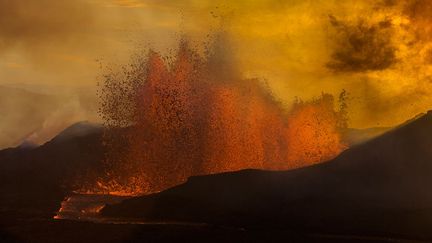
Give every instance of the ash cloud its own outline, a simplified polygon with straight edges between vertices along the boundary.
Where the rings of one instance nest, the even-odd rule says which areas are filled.
[[[431,1],[419,0],[412,0],[405,3],[402,13],[407,16],[410,20],[411,28],[413,28],[415,32],[415,37],[416,41],[421,42],[428,42],[432,41],[432,28],[431,24],[432,18],[432,6]]]
[[[409,0],[411,1],[406,1],[406,4],[403,13],[412,19],[416,19],[418,20],[423,19],[432,20],[431,12],[432,10],[432,5],[431,5],[429,0]]]
[[[395,54],[396,49],[391,42],[392,26],[390,21],[386,20],[376,23],[369,23],[362,19],[355,23],[343,22],[330,15],[329,20],[331,25],[336,32],[335,46],[330,60],[326,66],[331,70],[338,72],[361,72],[383,70],[388,68],[397,62]]]
[[[432,6],[431,1],[427,0],[386,0],[378,4],[374,7],[378,10],[386,9],[390,9],[394,11],[398,15],[400,15],[409,19],[409,23],[402,24],[405,29],[412,31],[415,37],[411,44],[412,45],[418,42],[429,42],[432,38],[432,26],[429,24],[432,20],[432,15],[430,14],[432,11]]]

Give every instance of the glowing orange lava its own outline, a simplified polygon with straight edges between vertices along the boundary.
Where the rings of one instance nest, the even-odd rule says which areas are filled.
[[[120,78],[115,75],[107,75],[106,83],[102,90],[104,95],[102,114],[106,121],[107,131],[104,142],[107,149],[106,160],[106,169],[90,189],[82,189],[81,192],[104,193],[127,195],[145,194],[162,190],[183,183],[189,176],[239,170],[249,168],[280,170],[296,168],[322,162],[334,157],[347,147],[341,142],[340,112],[335,110],[333,96],[324,94],[315,100],[307,102],[296,102],[290,112],[286,112],[268,91],[262,88],[262,84],[256,79],[241,79],[235,67],[228,68],[220,53],[211,53],[204,58],[195,53],[186,43],[182,42],[174,62],[167,62],[157,53],[151,51],[146,59],[134,66]]]

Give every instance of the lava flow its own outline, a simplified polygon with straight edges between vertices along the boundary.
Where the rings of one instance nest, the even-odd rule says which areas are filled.
[[[183,183],[189,176],[239,170],[249,168],[276,170],[283,170],[301,167],[329,160],[346,148],[341,139],[343,111],[335,109],[333,96],[325,94],[311,101],[296,101],[290,111],[286,111],[258,79],[243,79],[229,56],[222,52],[219,41],[209,47],[204,58],[182,41],[175,58],[169,61],[156,52],[150,51],[147,57],[125,69],[123,73],[112,73],[105,76],[105,82],[101,90],[102,105],[101,114],[105,121],[106,129],[103,141],[107,151],[104,163],[106,170],[87,186],[82,186],[79,192],[125,195],[145,194],[155,192]]]

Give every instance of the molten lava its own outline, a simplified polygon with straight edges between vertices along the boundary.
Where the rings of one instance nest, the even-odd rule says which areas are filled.
[[[338,113],[333,110],[333,96],[324,93],[320,99],[305,103],[301,102],[296,102],[288,117],[289,121],[287,128],[287,149],[288,153],[287,160],[291,163],[293,167],[300,167],[329,160],[338,155],[342,150],[346,149],[346,145],[342,144],[340,133],[337,125],[340,118]]]
[[[211,53],[203,58],[182,42],[174,62],[166,62],[157,52],[151,52],[145,60],[135,65],[122,75],[107,75],[105,84],[102,90],[103,98],[102,116],[106,119],[107,130],[103,140],[107,151],[105,162],[106,169],[92,186],[81,190],[93,193],[105,193],[125,195],[145,194],[162,190],[184,182],[190,176],[238,170],[249,168],[280,170],[302,167],[331,159],[345,149],[340,136],[340,112],[335,111],[333,97],[325,94],[315,100],[307,102],[296,102],[290,112],[286,112],[257,79],[241,79],[234,67],[228,68],[220,53]]]

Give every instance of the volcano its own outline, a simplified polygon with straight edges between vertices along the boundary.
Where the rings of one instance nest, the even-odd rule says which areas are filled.
[[[290,171],[277,171],[247,170],[204,176],[193,176],[185,183],[159,193],[127,200],[119,204],[106,206],[101,212],[107,216],[138,218],[151,221],[164,221],[177,220],[246,227],[275,228],[273,227],[311,229],[318,232],[329,232],[351,234],[396,235],[400,237],[428,238],[432,237],[429,227],[432,223],[432,195],[427,185],[432,185],[432,111],[414,120],[410,121],[374,139],[346,150],[336,158],[328,162]]]

